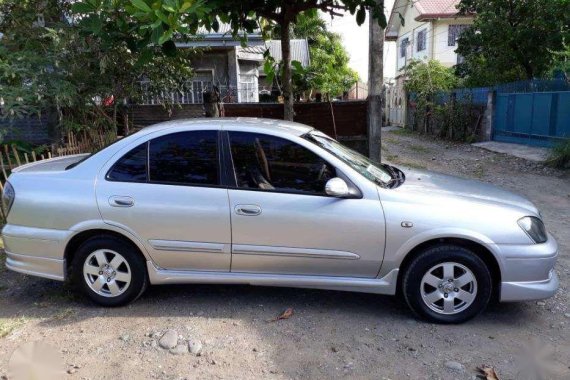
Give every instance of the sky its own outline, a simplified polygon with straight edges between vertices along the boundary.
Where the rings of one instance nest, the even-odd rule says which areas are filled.
[[[332,21],[329,15],[321,15],[328,22],[329,30],[341,34],[343,43],[350,56],[350,66],[357,71],[361,80],[367,83],[368,73],[368,36],[369,30],[368,17],[363,25],[359,26],[357,25],[355,16],[351,15],[347,12],[343,17],[335,17]],[[384,79],[395,78],[396,67],[396,42],[384,42]],[[388,18],[394,2],[394,0],[384,0],[385,12]]]

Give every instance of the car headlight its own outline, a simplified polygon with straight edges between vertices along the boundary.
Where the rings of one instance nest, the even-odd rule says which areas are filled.
[[[536,217],[528,216],[522,218],[518,220],[518,224],[535,243],[543,243],[547,241],[547,235],[545,227],[543,221]]]
[[[8,182],[6,182],[4,186],[4,189],[2,193],[2,205],[4,212],[6,218],[14,201],[15,197],[15,192],[12,185]]]

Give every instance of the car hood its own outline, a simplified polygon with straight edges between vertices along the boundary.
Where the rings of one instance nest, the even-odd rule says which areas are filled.
[[[451,198],[496,204],[497,205],[512,206],[524,209],[529,211],[535,215],[539,214],[538,210],[534,204],[526,198],[493,185],[474,180],[466,179],[425,170],[411,170],[401,169],[405,175],[405,182],[395,190],[400,192],[419,193],[426,195],[438,196],[447,199]]]

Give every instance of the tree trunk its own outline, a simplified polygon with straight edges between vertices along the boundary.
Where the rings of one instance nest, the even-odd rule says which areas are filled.
[[[290,30],[291,26],[286,17],[281,26],[281,40],[282,62],[283,68],[282,83],[282,87],[284,103],[284,120],[293,121],[294,117],[294,107],[293,109],[294,100],[292,92],[291,54],[290,53]]]
[[[379,25],[377,20],[373,19],[369,12],[369,39],[368,100],[368,123],[369,157],[374,161],[380,162],[381,158],[381,138],[382,116],[383,111],[382,106],[383,76],[383,40],[384,42],[383,30]],[[376,0],[376,3],[382,4],[384,0]]]

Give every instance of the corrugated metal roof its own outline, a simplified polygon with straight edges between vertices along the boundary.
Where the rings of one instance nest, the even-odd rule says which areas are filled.
[[[295,60],[301,62],[302,66],[305,67],[309,66],[310,62],[310,59],[308,43],[306,39],[293,39],[290,41],[291,51],[291,60]],[[266,46],[268,46],[271,56],[277,61],[282,61],[281,40],[271,40],[266,42]]]

